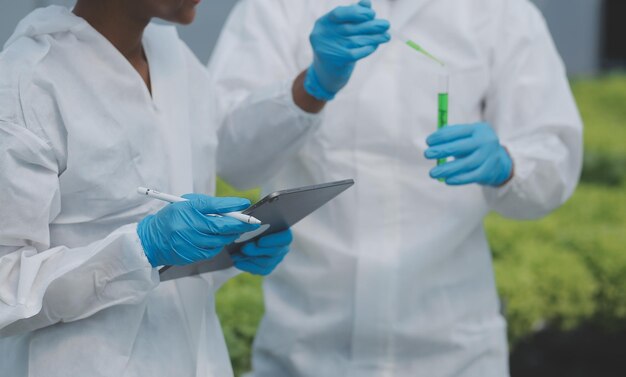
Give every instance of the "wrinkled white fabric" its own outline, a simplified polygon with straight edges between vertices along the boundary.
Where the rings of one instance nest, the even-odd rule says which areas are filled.
[[[450,73],[450,124],[466,124],[481,121],[491,122],[515,162],[515,177],[503,188],[484,188],[477,185],[448,187],[427,175],[434,163],[423,158],[426,137],[437,129],[438,66],[398,41],[381,47],[374,55],[359,63],[348,86],[326,107],[322,128],[304,136],[289,157],[269,160],[270,169],[263,171],[249,162],[269,163],[263,156],[277,152],[268,133],[279,138],[299,125],[271,129],[249,128],[244,136],[226,123],[220,132],[228,135],[218,149],[218,166],[228,160],[228,168],[220,172],[225,179],[242,187],[264,184],[264,191],[354,177],[357,184],[295,227],[292,253],[265,282],[266,312],[255,343],[253,366],[255,377],[310,376],[459,376],[502,377],[508,375],[505,321],[500,315],[489,247],[481,222],[491,209],[509,217],[528,219],[545,215],[563,203],[573,192],[580,173],[582,150],[582,125],[560,59],[540,13],[527,0],[373,0],[374,9],[395,27],[447,62]],[[210,65],[211,76],[220,94],[219,112],[223,119],[233,118],[233,110],[244,111],[246,98],[302,71],[311,64],[312,54],[307,39],[316,19],[336,6],[352,2],[332,0],[242,0],[231,14]],[[287,113],[277,111],[272,117],[287,117]]]
[[[152,95],[135,69],[108,41],[82,19],[61,7],[51,7],[34,11],[22,21],[0,55],[0,376],[230,376],[232,371],[214,306],[214,290],[235,273],[234,269],[161,283],[145,257],[136,233],[136,223],[165,204],[136,195],[136,186],[152,187],[179,195],[191,192],[212,194],[215,184],[215,158],[217,138],[207,71],[179,39],[173,27],[150,25],[145,31],[143,43],[150,66]],[[269,104],[265,114],[275,112],[273,103],[289,103],[283,92],[270,91],[258,95]],[[246,126],[265,119],[262,105],[255,115],[234,120]],[[313,129],[317,118],[308,117]]]

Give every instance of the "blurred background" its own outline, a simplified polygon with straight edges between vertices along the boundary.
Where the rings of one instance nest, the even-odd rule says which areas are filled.
[[[491,214],[486,221],[490,242],[493,250],[498,287],[508,321],[511,350],[511,371],[513,377],[569,376],[624,377],[626,355],[626,70],[626,43],[622,40],[626,34],[626,0],[533,0],[544,14],[568,69],[575,96],[585,122],[585,157],[582,181],[573,198],[562,208],[541,221],[515,222]],[[218,308],[234,366],[238,374],[250,369],[250,346],[263,312],[261,278],[242,275],[227,284],[218,295]],[[198,19],[192,26],[179,28],[181,35],[203,62],[208,61],[219,32],[236,0],[204,1],[200,6]],[[10,35],[18,21],[34,8],[51,4],[72,5],[72,0],[0,0],[0,41],[4,42]],[[258,191],[236,192],[220,181],[218,194],[247,196],[253,200],[258,198]]]

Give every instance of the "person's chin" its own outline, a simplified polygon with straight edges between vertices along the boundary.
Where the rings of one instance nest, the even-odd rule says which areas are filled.
[[[195,8],[187,11],[179,13],[174,19],[169,20],[169,21],[183,25],[188,25],[192,23],[195,20],[196,16],[196,12]]]

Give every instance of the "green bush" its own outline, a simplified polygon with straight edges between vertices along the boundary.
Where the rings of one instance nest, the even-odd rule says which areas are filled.
[[[614,189],[602,187],[594,187],[582,186],[577,193],[571,206],[565,208],[570,219],[584,219],[584,226],[571,227],[561,235],[563,247],[572,250],[581,256],[599,284],[599,289],[596,299],[595,325],[609,328],[626,327],[626,187],[622,186]]]
[[[500,293],[506,303],[510,337],[513,342],[531,333],[537,325],[544,324],[566,330],[585,322],[593,321],[596,325],[613,327],[626,326],[626,262],[626,192],[623,187],[611,188],[592,185],[581,185],[571,200],[559,210],[542,220],[530,222],[518,222],[504,219],[496,215],[489,216],[485,223],[494,255],[496,274]]]
[[[585,257],[586,263],[599,285],[599,290],[596,297],[596,309],[594,323],[609,330],[620,330],[626,328],[626,253],[624,249],[626,242],[625,232],[623,229],[622,234],[613,239],[607,238],[597,238],[589,243],[589,249],[580,250],[581,254]]]
[[[243,191],[238,191],[223,180],[218,177],[216,191],[218,196],[226,197],[231,196],[241,197],[249,199],[253,203],[259,200],[260,191],[261,190],[257,188],[249,190]]]
[[[617,153],[601,153],[589,151],[585,153],[581,182],[610,186],[618,186],[626,181],[626,155],[622,155]]]
[[[573,90],[585,125],[585,152],[583,173],[581,181],[591,183],[613,186],[617,186],[626,181],[626,75],[608,75],[607,76],[592,80],[578,80],[572,83]]]
[[[242,274],[227,282],[218,292],[216,302],[218,315],[220,319],[236,376],[251,369],[251,345],[261,318],[263,314],[263,297],[261,287],[262,278],[248,274]]]
[[[593,276],[586,267],[583,261],[577,256],[533,239],[527,239],[517,244],[517,249],[497,263],[495,267],[501,296],[504,302],[509,325],[509,341],[514,343],[536,329],[546,326],[557,326],[563,329],[571,329],[592,316],[595,308],[594,297],[597,291],[597,285]]]
[[[585,146],[586,152],[613,154],[619,154],[623,156],[626,152],[624,142],[626,138],[626,75],[609,75],[595,79],[576,80],[572,82],[572,88],[580,111],[585,124]]]

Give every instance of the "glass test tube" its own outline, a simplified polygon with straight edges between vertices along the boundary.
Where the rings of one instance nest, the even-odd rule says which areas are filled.
[[[442,129],[444,127],[448,125],[448,109],[449,93],[448,95],[449,87],[449,74],[441,74],[439,77],[438,102],[438,129]],[[448,159],[445,158],[436,160],[438,166],[446,163]]]

